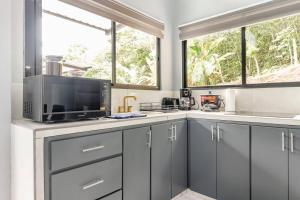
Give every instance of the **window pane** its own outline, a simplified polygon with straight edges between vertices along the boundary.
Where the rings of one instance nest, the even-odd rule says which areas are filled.
[[[86,77],[88,78],[111,79],[112,64],[111,59],[111,21],[107,19],[58,1],[58,0],[43,0],[42,30],[43,62],[43,74],[47,73],[47,65],[56,58],[62,63],[62,75],[65,76]]]
[[[300,16],[298,15],[269,21],[250,26],[246,28],[247,50],[247,84],[264,83],[293,82],[300,81],[300,66],[299,62],[300,48]]]
[[[190,87],[213,86],[226,85],[234,85],[241,84],[241,29],[240,28],[227,31],[215,33],[200,37],[188,40],[187,43],[187,85]]]
[[[156,58],[157,54],[156,49],[156,37],[132,28],[119,24],[117,24],[116,47],[116,80],[118,84],[126,84],[148,86],[157,86],[157,63]]]

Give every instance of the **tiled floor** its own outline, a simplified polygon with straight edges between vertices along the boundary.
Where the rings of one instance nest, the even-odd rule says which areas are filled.
[[[173,199],[171,200],[214,200],[214,199],[207,197],[201,195],[190,190],[188,190],[184,192]]]

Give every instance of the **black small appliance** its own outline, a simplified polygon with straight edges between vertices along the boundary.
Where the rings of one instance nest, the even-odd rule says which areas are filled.
[[[51,122],[74,121],[86,119],[92,119],[111,115],[111,81],[105,80],[71,77],[67,77],[47,75],[38,75],[24,78],[23,87],[23,114],[24,118],[27,118],[37,122]]]
[[[178,98],[174,98],[164,97],[162,100],[162,106],[166,108],[178,108],[179,106],[179,100]]]
[[[191,90],[187,88],[182,88],[184,89],[180,89],[180,109],[183,110],[191,110],[193,106],[195,106],[196,102],[195,104],[195,99],[196,98],[192,97],[192,92]]]

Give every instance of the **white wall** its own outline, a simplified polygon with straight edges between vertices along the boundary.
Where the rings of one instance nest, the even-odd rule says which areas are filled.
[[[11,99],[11,44],[11,0],[0,0],[0,23],[1,27],[0,36],[0,91],[0,125],[1,129],[0,134],[0,200],[10,200],[10,121],[11,109],[10,105]]]
[[[24,0],[10,0],[12,3],[12,50],[13,48],[12,55],[12,110],[12,118],[17,119],[21,118],[22,114],[22,107],[23,103],[22,102],[23,72],[24,50],[24,22]]]

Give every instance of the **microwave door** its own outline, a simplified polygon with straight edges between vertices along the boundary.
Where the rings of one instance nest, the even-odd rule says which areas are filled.
[[[96,118],[104,116],[110,115],[111,86],[110,81],[78,78],[60,77],[48,76],[44,78],[43,86],[43,121],[65,121],[82,119],[91,118]]]
[[[57,121],[66,120],[67,115],[65,114],[73,111],[74,105],[74,90],[73,81],[64,81],[64,79],[53,78],[49,79],[51,78],[45,80],[44,85],[45,83],[44,100],[44,114],[47,122],[48,121]]]
[[[87,80],[83,81],[81,80],[76,83],[75,102],[75,106],[77,111],[81,111],[78,117],[93,118],[95,118],[97,113],[100,109],[101,94],[100,93],[100,85],[99,81],[95,81]]]

